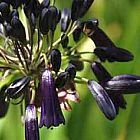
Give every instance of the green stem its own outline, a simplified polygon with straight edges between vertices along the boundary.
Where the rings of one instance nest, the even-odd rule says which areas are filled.
[[[71,21],[68,28],[66,32],[62,34],[60,38],[53,43],[52,46],[54,47],[60,44],[61,42],[61,40],[63,40],[68,36],[70,36],[77,27],[76,23],[74,21],[74,23]],[[63,35],[63,39],[62,37]]]
[[[55,0],[52,0],[52,6],[56,5],[55,4]]]
[[[23,71],[21,67],[16,65],[7,63],[2,61],[0,61],[0,67],[13,69],[16,70],[18,70],[25,75],[26,75],[24,71]]]
[[[77,76],[76,75],[75,80],[78,80],[82,82],[83,83],[87,84],[89,80],[87,78],[79,77],[81,76]]]

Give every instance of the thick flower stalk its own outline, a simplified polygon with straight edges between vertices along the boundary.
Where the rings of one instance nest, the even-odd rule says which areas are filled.
[[[71,4],[71,8],[64,7],[61,11],[56,5],[55,0],[8,0],[0,0],[0,36],[3,45],[0,46],[0,118],[5,117],[10,104],[16,105],[20,105],[25,126],[25,140],[39,140],[39,129],[43,127],[52,128],[57,127],[61,124],[66,124],[62,109],[69,111],[72,111],[71,101],[76,103],[80,102],[80,96],[76,88],[77,84],[86,84],[100,109],[108,120],[114,120],[118,114],[120,108],[126,109],[126,103],[123,94],[131,94],[140,92],[140,76],[124,74],[126,75],[113,76],[107,71],[103,65],[104,61],[113,62],[127,62],[133,60],[134,56],[131,52],[123,48],[117,47],[100,27],[98,19],[92,18],[83,21],[82,18],[93,4],[94,0],[73,0]],[[78,48],[83,37],[89,38],[93,41],[95,45],[92,52],[82,51]],[[89,64],[98,81],[92,78],[91,79],[87,79],[77,74],[77,71],[85,71],[85,63],[89,63]],[[84,58],[82,54],[92,54],[93,58]],[[76,46],[71,45],[70,36],[72,36]],[[61,29],[57,28],[59,23]],[[56,31],[59,35],[56,36]]]

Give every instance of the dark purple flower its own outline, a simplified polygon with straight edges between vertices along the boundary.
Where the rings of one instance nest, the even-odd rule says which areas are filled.
[[[125,62],[133,60],[133,56],[134,57],[128,50],[122,48],[114,47],[104,47],[100,46],[100,47],[95,48],[94,52],[100,59],[100,60],[104,62],[104,61],[108,60],[110,62],[115,62],[113,61],[121,62]]]
[[[2,21],[7,20],[8,16],[10,12],[10,6],[5,2],[0,2],[0,10]]]
[[[23,95],[23,94],[27,88],[27,87],[29,84],[31,79],[29,78],[31,77],[24,77],[20,78],[16,80],[7,87],[5,91],[6,94],[9,98],[16,99]]]
[[[58,88],[62,88],[63,87],[68,83],[69,79],[69,73],[67,72],[61,72],[57,77],[55,81],[55,86]]]
[[[6,97],[5,90],[7,87],[8,86],[3,86],[0,90],[0,118],[5,117],[6,113],[7,114],[9,106],[9,102],[7,100],[6,102]]]
[[[48,128],[53,127],[53,126],[55,127],[60,125],[58,124],[65,124],[65,120],[61,110],[58,98],[58,95],[56,91],[54,80],[50,71],[51,70],[46,69],[42,74],[40,86],[40,93],[42,98],[41,109],[41,114],[40,127],[45,126]]]
[[[93,62],[91,66],[92,70],[96,77],[99,82],[102,83],[111,79],[112,78],[108,71],[100,64],[102,63],[94,62]]]
[[[26,109],[25,120],[25,136],[26,140],[39,140],[39,132],[38,121],[36,113],[36,109],[34,105],[28,105]]]
[[[6,103],[5,98],[0,98],[0,118],[5,117],[5,116],[7,113],[9,106],[9,102],[7,102]]]
[[[89,88],[91,92],[99,107],[104,114],[109,120],[112,120],[116,117],[117,113],[116,115],[116,110],[114,105],[112,101],[107,93],[100,84],[99,84],[95,81],[89,81],[88,84],[88,88]]]
[[[134,55],[133,57],[132,53],[127,50],[120,48],[117,47],[105,33],[103,30],[98,27],[99,23],[97,19],[91,19],[93,20],[89,20],[83,23],[84,25],[83,32],[87,34],[89,38],[90,37],[93,40],[97,48],[95,48],[94,52],[100,59],[102,61],[108,60],[110,62],[118,61],[119,62],[125,62],[133,60]]]
[[[111,79],[107,82],[106,81],[106,85],[105,86],[106,90],[111,91],[127,94],[131,94],[135,93],[140,92],[140,76],[130,75],[118,75],[120,76],[116,76]]]
[[[67,37],[63,39],[63,36],[66,34],[62,35],[61,40],[61,44],[63,48],[67,48],[68,47],[69,39],[68,37]]]
[[[119,108],[126,109],[126,106],[127,104],[125,100],[123,95],[119,93],[111,92],[107,91],[107,92],[115,107],[117,115],[119,112]]]
[[[48,33],[49,29],[48,22],[48,18],[47,18],[49,13],[47,8],[43,8],[41,14],[40,15],[39,24],[40,32],[44,35],[46,35]]]
[[[80,25],[80,26],[76,28],[72,34],[73,36],[74,41],[77,42],[79,41],[82,33],[82,25]]]
[[[27,42],[26,41],[26,35],[24,26],[20,20],[19,18],[14,16],[11,20],[11,24],[12,30],[11,37],[14,37],[15,39],[19,39],[19,41],[21,41],[23,43]]]
[[[72,64],[70,62],[69,66],[65,69],[66,70],[64,71],[69,73],[69,78],[70,80],[74,80],[74,79],[76,75],[76,67]]]
[[[111,91],[107,90],[105,84],[106,86],[106,84],[112,77],[108,71],[100,64],[102,63],[94,62],[93,61],[91,68],[92,66],[92,70],[94,73],[99,82],[104,88],[111,99],[116,109],[116,111],[117,115],[119,111],[119,107],[125,109],[126,107],[126,102],[122,94],[118,91]]]
[[[50,54],[50,61],[52,65],[52,68],[57,74],[61,66],[61,52],[57,49],[53,49]]]
[[[70,9],[72,9],[71,14],[72,20],[74,20],[74,21],[78,19],[79,18],[83,17],[88,10],[92,4],[94,0],[73,0],[72,4],[72,8]]]
[[[64,8],[61,15],[61,30],[62,32],[66,32],[67,29],[71,20],[71,10],[66,8]]]

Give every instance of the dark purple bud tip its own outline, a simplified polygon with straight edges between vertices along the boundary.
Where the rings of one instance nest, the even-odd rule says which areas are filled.
[[[81,26],[77,28],[76,28],[72,34],[73,36],[74,41],[77,42],[79,41],[82,34],[82,29],[83,31],[82,26]]]
[[[50,6],[48,9],[49,13],[48,14],[47,21],[48,19],[48,25],[50,30],[55,31],[57,25],[61,17],[60,15],[61,15],[59,10],[54,6]]]
[[[70,62],[69,66],[65,69],[66,70],[64,71],[69,73],[69,78],[70,80],[74,80],[74,79],[76,75],[76,67],[72,64]]]
[[[80,18],[81,17],[83,17],[86,13],[92,4],[93,4],[94,0],[84,0],[83,5],[83,7],[80,12],[81,14]]]
[[[0,2],[0,11],[3,17],[6,18],[7,18],[10,11],[9,5],[5,2]]]
[[[24,12],[27,17],[28,18],[29,18],[31,13],[34,13],[35,17],[37,18],[40,12],[40,4],[38,0],[26,0],[24,8]]]
[[[7,95],[9,97],[13,99],[16,99],[21,96],[28,85],[30,81],[30,77],[24,77],[19,79],[18,79],[13,82],[5,91],[5,92]]]
[[[40,32],[44,35],[46,35],[47,34],[49,30],[48,23],[48,18],[49,12],[47,8],[43,8],[43,9],[40,16],[39,23]]]
[[[70,63],[73,64],[75,67],[77,72],[78,71],[82,71],[84,68],[84,63],[82,61],[78,60],[70,60],[69,64]]]
[[[94,0],[73,0],[72,4],[72,8],[71,8],[72,10],[71,15],[73,21],[74,19],[74,21],[78,19],[79,18],[83,17],[88,10],[92,4]]]
[[[69,78],[69,76],[68,72],[63,72],[59,74],[55,81],[55,84],[56,88],[60,88],[64,87],[67,83]]]
[[[61,17],[61,30],[62,32],[66,32],[67,29],[71,20],[71,10],[66,8],[64,9],[63,9]]]
[[[104,82],[109,80],[110,78],[111,80],[111,75],[109,73],[101,64],[102,63],[94,62],[93,62],[91,66],[93,72],[100,83],[104,83]]]
[[[1,99],[0,100],[0,118],[5,117],[5,116],[7,113],[9,107],[9,103],[5,101],[5,98]]]
[[[101,85],[100,85],[95,81],[89,81],[88,83],[88,87],[97,103],[99,107],[104,114],[109,120],[113,120],[116,116],[117,115],[115,107],[106,91],[105,91]]]
[[[73,0],[71,10],[71,17],[73,21],[77,20],[80,16],[80,11],[83,7],[83,4],[84,0]]]
[[[135,93],[140,92],[140,78],[139,76],[131,75],[118,75],[120,76],[116,76],[111,79],[107,82],[106,83],[105,88],[110,91],[115,91],[121,93],[127,94],[131,94]]]
[[[133,56],[132,53],[131,53],[127,50],[121,48],[113,47],[108,48],[110,47],[98,47],[96,48],[95,48],[94,52],[100,59],[100,60],[104,62],[106,60],[108,60],[110,62],[115,62],[113,61],[121,62],[125,62],[133,60]]]
[[[11,26],[13,31],[11,36],[15,38],[16,39],[17,39],[23,43],[27,42],[26,41],[26,36],[25,29],[22,23],[19,19],[19,18],[14,16],[11,21]]]
[[[38,121],[36,113],[36,109],[34,105],[28,105],[26,109],[25,120],[25,136],[26,140],[39,140],[39,132]]]
[[[53,49],[50,54],[50,61],[52,65],[52,69],[57,73],[59,70],[61,66],[61,54],[59,50],[57,49]]]
[[[4,86],[0,89],[0,118],[5,117],[6,113],[7,114],[9,106],[9,102],[7,101],[5,101],[6,96],[5,91],[5,89],[8,87],[6,85]]]
[[[41,103],[41,112],[40,127],[45,126],[48,128],[49,128],[54,126],[55,127],[59,126],[61,124],[65,124],[65,120],[61,110],[58,98],[58,94],[57,94],[55,85],[54,80],[50,71],[49,70],[45,70],[42,74],[42,76],[40,86],[40,92],[42,100]]]
[[[67,48],[69,42],[69,38],[67,37],[64,39],[61,39],[61,44],[63,48]],[[61,37],[63,38],[63,36]]]
[[[140,76],[127,74],[123,74],[125,75],[121,75],[115,76],[110,80],[114,81],[125,80],[130,81],[128,80],[132,81],[131,80],[135,81],[136,80],[140,80]]]

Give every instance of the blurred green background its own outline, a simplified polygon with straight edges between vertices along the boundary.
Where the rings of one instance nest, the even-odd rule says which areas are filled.
[[[110,121],[106,119],[97,106],[92,96],[86,86],[77,85],[81,100],[81,102],[77,104],[73,104],[73,108],[72,112],[68,112],[64,111],[65,116],[66,120],[66,125],[50,130],[43,128],[40,131],[41,140],[140,140],[140,95],[126,95],[125,97],[127,101],[127,110],[120,110],[119,114],[114,121]],[[140,0],[95,0],[92,6],[88,12],[82,19],[88,19],[94,17],[99,19],[100,26],[110,37],[119,47],[125,48],[129,50],[133,53],[135,57],[134,61],[127,63],[105,63],[106,68],[114,75],[125,74],[135,74],[140,75]],[[11,105],[7,115],[5,118],[0,120],[0,140],[24,140],[24,127],[21,123],[20,112],[19,107]],[[57,4],[60,8],[65,7],[71,7],[71,0],[56,0]],[[91,79],[92,76],[94,80],[94,74],[89,74],[90,66],[88,65],[82,75]]]

